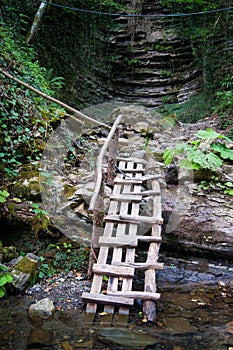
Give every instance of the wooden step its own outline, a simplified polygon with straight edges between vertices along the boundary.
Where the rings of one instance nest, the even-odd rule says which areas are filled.
[[[157,270],[163,270],[164,266],[164,264],[162,263],[148,263],[134,262],[130,263],[126,262],[113,262],[112,265],[115,266],[132,267],[137,269],[146,270],[152,269]]]
[[[130,298],[126,298],[119,296],[114,296],[103,294],[99,294],[83,292],[82,295],[82,299],[86,302],[90,302],[98,304],[106,304],[116,306],[122,306],[129,307],[133,306],[134,302],[134,300]]]
[[[137,291],[118,291],[114,292],[110,291],[107,291],[107,295],[115,297],[121,297],[133,299],[150,300],[159,300],[160,298],[160,293],[143,292]]]
[[[114,237],[110,237],[100,236],[99,239],[99,245],[102,246],[113,247],[111,248],[120,247],[127,247],[136,248],[138,244],[138,241],[149,242],[149,243],[153,242],[160,243],[161,241],[161,237],[149,236],[126,236]]]
[[[117,179],[117,177],[114,181],[115,184],[131,185],[141,185],[143,181],[144,180],[139,179],[129,178],[121,179]]]
[[[124,194],[114,195],[115,194],[110,195],[110,200],[113,200],[123,202],[133,202],[138,203],[136,202],[141,202],[142,198],[142,196],[138,194],[139,195],[134,195],[132,191],[132,194],[126,194],[122,193]]]
[[[99,239],[99,245],[103,246],[114,247],[132,247],[136,248],[138,243],[138,240],[136,236],[131,237],[131,236],[112,237],[108,237],[102,236]]]
[[[108,215],[103,219],[107,222],[108,221],[133,224],[139,224],[143,223],[148,224],[156,224],[161,225],[163,224],[163,220],[161,217],[160,219],[158,218],[143,216],[136,216],[126,215],[122,215],[110,214],[112,215]]]
[[[144,170],[142,169],[130,169],[117,167],[116,170],[121,170],[119,171],[127,174],[128,173],[132,174],[130,173],[144,173]]]
[[[129,277],[133,277],[134,275],[134,268],[126,266],[117,266],[106,264],[99,264],[95,263],[93,266],[93,272],[97,274],[105,275],[110,276]]]
[[[149,191],[138,192],[134,191],[136,192],[123,192],[122,194],[127,195],[131,195],[135,194],[133,195],[137,196],[139,195],[143,197],[152,196],[157,196],[161,195],[161,192],[159,191],[147,190]]]
[[[134,158],[130,158],[118,157],[115,159],[119,161],[128,162],[126,163],[132,162],[136,164],[146,164],[146,161],[144,159]]]
[[[140,241],[147,242],[151,243],[152,242],[159,243],[163,240],[162,239],[161,237],[153,236],[141,236],[137,235],[136,238]]]

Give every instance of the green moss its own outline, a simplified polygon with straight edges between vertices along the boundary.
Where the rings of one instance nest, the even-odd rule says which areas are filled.
[[[72,187],[67,184],[65,184],[63,188],[63,193],[67,201],[72,195],[73,195],[76,190],[76,189],[73,185]]]
[[[30,258],[31,257],[26,256],[24,257],[23,257],[19,263],[15,265],[15,269],[24,273],[29,274],[30,274],[30,281],[34,281],[38,274],[38,261]]]

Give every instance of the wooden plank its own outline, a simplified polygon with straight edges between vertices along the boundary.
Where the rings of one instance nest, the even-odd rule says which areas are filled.
[[[90,202],[89,209],[91,211],[93,211],[95,208],[95,204],[98,197],[101,186],[102,180],[102,172],[103,160],[110,141],[114,134],[122,118],[122,115],[119,115],[113,125],[98,156],[96,174],[96,179],[94,191]]]
[[[111,248],[120,247],[134,247],[136,248],[138,244],[138,240],[145,242],[157,242],[157,243],[161,242],[161,237],[145,236],[136,236],[132,237],[131,235],[127,235],[127,236],[108,237],[100,236],[99,239],[99,245],[104,246],[113,247]]]
[[[114,306],[107,305],[104,307],[104,311],[108,313],[108,316],[103,319],[102,318],[101,324],[107,325],[106,324],[107,321],[109,325],[111,325],[111,321],[113,321],[114,313]],[[118,290],[118,284],[119,280],[118,276],[114,277],[110,276],[109,281],[108,279],[107,291],[111,292],[112,291],[113,292]],[[121,247],[115,247],[113,251],[112,258],[112,264],[115,262],[121,262],[122,258],[123,251]],[[119,223],[117,226],[116,232],[116,236],[120,239],[125,235],[126,225],[126,224]],[[113,202],[120,206],[119,211],[122,214],[127,213],[129,204],[129,202]],[[121,185],[117,185],[115,184],[114,188],[116,186],[120,187],[122,191],[129,190],[131,186],[129,185],[125,185],[122,187]],[[123,168],[124,168],[132,165],[130,164],[120,162],[119,166]],[[128,319],[127,315],[128,315],[129,310],[130,309],[126,308],[124,309],[128,311],[126,314],[124,318],[124,322],[127,323]],[[122,178],[122,174],[117,176]],[[111,312],[111,316],[109,315]]]
[[[126,236],[108,237],[101,236],[99,239],[99,243],[101,246],[116,247],[137,247],[137,245],[138,241],[136,237]]]
[[[127,298],[102,294],[91,293],[83,292],[82,295],[82,299],[87,302],[90,302],[98,304],[107,304],[115,306],[124,306],[129,307],[133,306],[134,302],[133,299],[129,298]]]
[[[136,291],[118,291],[114,292],[107,292],[107,295],[112,296],[136,299],[147,300],[159,300],[161,295],[159,294],[161,293],[151,293]]]
[[[133,163],[140,164],[144,164],[145,166],[146,162],[144,159],[136,158],[131,158],[117,157],[117,160],[126,162],[131,163],[131,162]]]
[[[163,224],[163,220],[162,218],[160,219],[152,217],[142,216],[136,216],[134,217],[130,215],[125,214],[127,215],[109,214],[111,215],[108,215],[103,219],[107,222],[111,221],[114,222],[137,224],[136,225],[143,223],[152,224],[157,224],[161,225]]]
[[[142,184],[142,180],[134,178],[123,178],[125,179],[121,178],[123,179],[115,179],[114,182],[115,184],[130,185],[138,185]]]
[[[144,173],[144,169],[135,169],[123,168],[117,167],[117,171],[118,170],[122,172],[127,174],[128,173],[132,174],[134,173],[136,174],[140,173]]]
[[[156,275],[154,269],[149,269],[145,271],[144,284],[144,291],[154,293],[156,292]],[[147,300],[143,302],[143,317],[149,321],[154,322],[156,318],[156,305],[154,301]],[[157,262],[159,254],[160,245],[159,243],[151,242],[149,248],[146,263],[150,264],[152,261],[153,263]],[[153,216],[161,216],[161,196],[153,197]],[[153,224],[151,235],[157,237],[161,237],[161,226]],[[152,188],[155,192],[160,190],[159,182],[155,180],[152,183]]]
[[[100,293],[101,291],[102,285],[103,275],[94,274],[91,289],[91,293]],[[102,264],[106,263],[108,256],[109,248],[107,247],[100,247],[98,258],[98,263],[102,263]],[[104,232],[104,236],[108,237],[112,235],[114,228],[114,224],[110,222],[105,224]],[[93,303],[88,303],[86,308],[86,312],[92,314],[92,317],[94,321],[94,319],[97,308],[97,305]],[[118,203],[119,202],[111,201],[109,207],[109,212],[114,213],[117,211]],[[117,195],[118,194],[119,194],[121,190],[121,186],[119,185],[115,185],[113,189],[113,193]],[[123,163],[120,165],[123,166]],[[121,175],[116,175],[119,176],[123,176]]]
[[[161,237],[151,236],[136,236],[138,240],[142,241],[143,242],[155,242],[160,243],[162,241]]]
[[[110,200],[114,200],[124,202],[141,202],[142,198],[142,196],[140,195],[135,195],[131,193],[131,194],[127,195],[129,194],[123,194],[117,195],[117,196],[113,194],[111,195],[110,196]]]
[[[127,215],[120,215],[120,219],[122,219],[122,220],[134,223],[138,222],[139,223],[157,224],[159,225],[163,224],[163,220],[160,215],[160,217],[151,217],[143,216],[137,215],[139,216]]]
[[[164,266],[164,264],[162,263],[154,262],[149,263],[145,262],[146,263],[136,262],[114,262],[113,265],[120,266],[124,266],[131,267],[143,270],[153,269],[156,270],[163,270]]]
[[[117,322],[118,324],[127,326],[126,322],[130,310],[124,307],[120,307],[119,310],[119,316]],[[133,263],[135,259],[135,254],[136,250],[133,248],[127,248],[126,251],[125,262],[128,263]],[[122,292],[131,291],[133,282],[133,278],[125,278],[123,279],[122,288]],[[138,226],[133,224],[129,224],[129,234],[132,238],[133,237],[137,235]],[[133,202],[131,212],[134,216],[139,214],[139,203],[138,203]],[[141,185],[134,185],[133,190],[133,192],[137,192],[141,191]],[[137,169],[141,169],[143,168],[143,164],[139,163],[138,163],[136,167]],[[128,168],[134,167],[134,163],[128,163]],[[130,190],[130,188],[126,187],[124,187],[124,193]],[[138,174],[139,179],[143,175],[139,174]]]
[[[161,192],[159,191],[147,190],[149,191],[137,192],[124,192],[125,195],[132,195],[134,194],[135,196],[139,195],[143,197],[152,196],[156,196],[161,195]]]
[[[93,265],[93,272],[97,274],[105,275],[110,276],[114,276],[121,277],[119,276],[126,277],[133,277],[134,275],[134,268],[129,267],[115,266],[107,264],[100,264],[98,263]]]

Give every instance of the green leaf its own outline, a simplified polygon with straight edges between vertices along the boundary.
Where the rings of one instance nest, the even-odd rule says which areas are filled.
[[[207,130],[199,130],[197,134],[195,135],[198,137],[202,139],[206,139],[213,140],[217,138],[224,138],[224,136],[218,133],[212,129],[210,128],[205,129]]]
[[[182,160],[179,164],[179,167],[191,170],[196,170],[200,169],[201,166],[198,164],[188,159],[186,159]]]
[[[3,286],[1,286],[0,289],[0,298],[2,298],[6,293],[5,287]]]
[[[229,195],[233,196],[233,190],[225,190],[224,193]]]
[[[213,144],[212,147],[215,151],[220,153],[220,156],[224,159],[228,159],[233,160],[233,150],[226,147],[225,145],[221,144]]]
[[[13,279],[13,277],[9,274],[4,275],[0,276],[0,287],[3,286],[8,283],[12,281]]]
[[[164,152],[163,156],[164,162],[165,165],[169,165],[171,163],[174,156],[174,150],[172,149],[166,149]]]
[[[233,187],[233,183],[231,182],[227,182],[223,184],[228,187]]]
[[[222,161],[218,156],[211,152],[207,154],[206,157],[207,162],[206,167],[207,168],[214,171],[221,167],[222,163]]]

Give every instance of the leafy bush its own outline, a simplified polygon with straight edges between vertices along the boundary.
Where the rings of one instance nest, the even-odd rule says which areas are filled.
[[[208,169],[214,171],[218,170],[222,166],[223,160],[233,160],[233,150],[227,147],[227,142],[231,140],[224,136],[209,128],[205,130],[200,130],[196,135],[196,140],[189,141],[186,143],[182,143],[175,146],[174,148],[166,149],[163,156],[165,165],[169,165],[174,159],[175,161],[178,156],[178,165],[183,168],[197,170],[201,168],[204,169]]]
[[[0,93],[1,97],[0,112],[1,116],[0,123],[0,159],[2,171],[9,175],[17,175],[17,169],[21,164],[30,162],[35,160],[39,160],[43,149],[43,144],[52,129],[52,125],[60,119],[65,113],[61,110],[57,109],[56,105],[50,103],[46,100],[39,97],[27,89],[23,89],[15,82],[3,76],[0,85]],[[35,54],[32,48],[24,43],[16,40],[13,36],[11,29],[2,26],[0,29],[0,35],[2,39],[1,53],[0,57],[3,64],[3,69],[10,71],[11,74],[21,79],[25,82],[48,94],[53,95],[55,90],[59,81],[55,80],[50,83],[46,80],[46,70],[40,67],[34,58]]]

